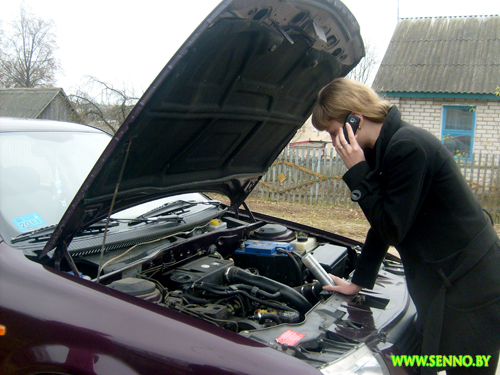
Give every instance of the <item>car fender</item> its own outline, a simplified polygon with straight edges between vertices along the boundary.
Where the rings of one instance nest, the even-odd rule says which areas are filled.
[[[227,374],[232,372],[242,374],[290,373],[299,370],[301,374],[319,374],[317,369],[297,359],[286,355],[255,341],[200,320],[87,280],[76,277],[30,261],[21,252],[1,243],[0,248],[0,324],[6,326],[6,334],[0,338],[0,373],[10,373],[47,364],[62,365],[56,362],[74,363],[70,360],[81,355],[86,359],[80,367],[68,370],[74,373],[97,374],[96,369],[103,365],[102,374],[116,374],[119,369],[130,367],[131,373],[145,374],[158,372]],[[39,359],[44,357],[48,358],[44,362]]]

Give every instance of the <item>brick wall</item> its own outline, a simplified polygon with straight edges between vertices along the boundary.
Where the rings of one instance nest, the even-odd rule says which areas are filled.
[[[473,152],[477,153],[500,154],[500,101],[486,100],[430,98],[385,98],[391,103],[397,105],[401,112],[404,120],[428,130],[439,138],[441,137],[441,131],[443,112],[443,106],[471,106],[476,107],[476,119],[475,138],[473,146]]]

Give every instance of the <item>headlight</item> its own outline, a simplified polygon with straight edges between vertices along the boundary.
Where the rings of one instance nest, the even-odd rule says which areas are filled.
[[[330,375],[389,375],[389,372],[382,360],[377,358],[379,356],[371,351],[365,344],[351,351],[344,357],[335,362],[326,365],[321,368],[320,369],[323,374]]]

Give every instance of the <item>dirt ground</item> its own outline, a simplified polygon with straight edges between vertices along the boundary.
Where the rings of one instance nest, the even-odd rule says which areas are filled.
[[[369,226],[361,209],[353,209],[321,205],[310,205],[294,203],[278,202],[279,203],[262,200],[252,199],[245,200],[251,211],[272,215],[295,221],[329,231],[364,242]],[[498,224],[494,226],[500,236],[500,225]]]
[[[360,210],[330,206],[299,204],[297,203],[273,202],[261,200],[247,199],[247,204],[251,211],[267,214],[280,217],[333,232],[341,235],[361,241],[364,241],[369,225],[362,211]]]

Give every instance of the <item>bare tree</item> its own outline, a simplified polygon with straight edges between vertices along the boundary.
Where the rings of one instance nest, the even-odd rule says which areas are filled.
[[[96,77],[88,76],[87,81],[82,87],[78,88],[74,94],[70,94],[69,97],[81,119],[86,124],[98,127],[110,133],[114,133],[119,127],[128,115],[138,100],[133,89],[123,88],[115,88],[113,85],[100,80]]]
[[[54,24],[53,20],[45,20],[32,14],[29,9],[23,3],[19,9],[19,18],[11,23],[11,30],[5,34],[1,44],[0,55],[0,82],[3,86],[9,88],[14,87],[24,87],[28,88],[48,86],[52,86],[55,81],[55,75],[61,68],[59,60],[55,56],[55,51],[57,47],[55,40],[55,36],[53,32]]]
[[[369,40],[365,40],[365,56],[356,67],[346,76],[349,78],[360,82],[366,84],[370,84],[373,79],[380,61],[378,55],[377,49]]]
[[[2,49],[1,49],[3,38],[4,40],[4,33],[2,20],[0,20],[0,53],[2,53]]]

